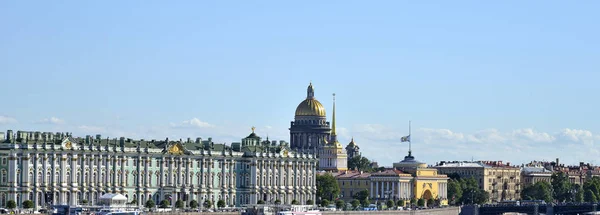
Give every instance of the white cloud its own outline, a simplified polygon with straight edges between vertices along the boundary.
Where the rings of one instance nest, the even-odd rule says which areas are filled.
[[[583,130],[564,128],[558,135],[561,140],[576,143],[582,143],[586,145],[593,145],[595,137],[594,136],[591,131],[585,130]]]
[[[487,160],[502,160],[514,163],[521,163],[533,160],[551,160],[558,158],[566,162],[577,163],[581,161],[591,162],[600,155],[600,151],[593,148],[594,140],[600,141],[600,136],[594,135],[591,131],[565,128],[557,132],[544,132],[530,128],[516,129],[508,131],[501,131],[497,129],[488,129],[472,132],[459,132],[443,128],[420,128],[413,129],[412,140],[412,152],[417,158],[430,164],[443,160],[468,160],[472,159]],[[408,134],[408,132],[396,132],[399,130],[388,126],[377,124],[364,124],[354,126],[346,132],[353,135],[365,156],[379,161],[380,165],[391,166],[393,162],[399,162],[407,153],[409,144],[400,142],[400,137]],[[339,139],[351,138],[347,136]],[[566,150],[576,148],[578,150]]]
[[[521,139],[528,140],[534,142],[552,142],[557,139],[553,136],[547,133],[543,132],[537,132],[530,128],[526,128],[528,129],[519,129],[515,130],[512,132],[513,138],[521,140]]]
[[[17,123],[17,120],[16,119],[11,117],[5,116],[0,115],[0,124],[6,124]]]
[[[36,122],[36,123],[43,124],[65,124],[65,121],[62,119],[55,117],[49,117],[51,118],[46,118]]]
[[[176,128],[210,128],[215,127],[215,126],[206,122],[199,120],[201,119],[195,118],[191,118],[193,119],[182,121],[184,122],[178,123],[171,123],[171,127]]]

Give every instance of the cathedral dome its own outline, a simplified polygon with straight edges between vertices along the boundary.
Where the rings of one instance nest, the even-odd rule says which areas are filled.
[[[307,89],[307,98],[298,105],[296,109],[295,114],[297,116],[314,116],[325,117],[326,115],[325,109],[323,105],[317,100],[314,97],[314,90],[311,82]]]
[[[324,106],[317,100],[313,98],[314,99],[306,99],[299,104],[296,109],[295,114],[297,116],[318,116],[325,117],[326,115]]]

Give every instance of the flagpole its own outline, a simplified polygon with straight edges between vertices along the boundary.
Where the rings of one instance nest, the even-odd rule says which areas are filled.
[[[409,145],[409,157],[411,154],[411,138],[412,140],[411,133],[411,122],[409,119],[409,137],[408,135],[409,139],[408,137]]]

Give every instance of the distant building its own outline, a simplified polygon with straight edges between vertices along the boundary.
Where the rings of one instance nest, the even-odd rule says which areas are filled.
[[[429,168],[426,163],[423,163],[415,159],[410,150],[409,149],[407,157],[406,155],[402,161],[393,164],[394,168],[401,171],[406,174],[409,174],[412,178],[409,183],[407,191],[412,191],[411,198],[419,199],[422,198],[427,200],[430,199],[434,199],[439,200],[441,205],[448,205],[448,200],[447,191],[449,178],[444,174],[440,174],[438,170],[434,168]],[[407,184],[401,180],[395,185],[402,187]],[[405,177],[404,175],[399,175],[401,179]],[[399,192],[402,194],[402,190]]]
[[[451,162],[440,162],[435,167],[440,173],[448,175],[451,174],[457,174],[462,178],[474,178],[478,183],[480,188],[484,190],[490,194],[490,202],[494,203],[497,202],[509,200],[516,200],[520,199],[520,194],[522,187],[520,183],[521,177],[521,168],[513,166],[510,166],[510,163],[503,164],[503,161],[478,161],[474,162],[464,161],[455,161]]]
[[[368,173],[360,171],[342,171],[336,172],[331,173],[336,179],[340,188],[340,198],[347,202],[348,202],[354,199],[353,196],[357,193],[364,190],[369,190],[371,182],[370,179],[371,173]]]
[[[542,165],[538,163],[534,162],[530,162],[532,163],[527,164],[522,167],[521,168],[521,184],[523,188],[534,184],[538,182],[539,181],[545,181],[549,183],[551,182],[551,177],[553,172],[551,170],[547,169]]]

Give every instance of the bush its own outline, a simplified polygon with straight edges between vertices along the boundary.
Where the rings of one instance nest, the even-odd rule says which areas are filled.
[[[149,209],[154,208],[155,206],[155,202],[151,199],[149,200],[145,203],[145,207]]]
[[[167,199],[163,200],[160,202],[160,207],[163,208],[168,208],[170,207],[170,203],[169,200],[165,200]]]
[[[175,204],[175,207],[178,208],[183,208],[184,206],[184,202],[181,200],[177,200]]]
[[[279,204],[281,204],[281,201],[278,199],[273,202],[278,205]]]
[[[189,204],[190,206],[190,207],[194,209],[198,207],[199,205],[197,201],[196,200],[192,200],[192,202],[191,200]]]
[[[351,201],[351,204],[353,208],[354,209],[358,208],[360,205],[360,201],[356,199],[355,199]]]
[[[133,205],[137,204],[137,200],[135,199],[134,199],[129,203],[132,205]]]
[[[225,206],[225,201],[221,199],[222,200],[220,200],[217,202],[217,206],[220,208],[224,208]]]
[[[88,202],[88,201],[84,199],[84,200],[81,201],[82,204],[87,204]]]
[[[404,206],[405,205],[405,201],[403,200],[398,200],[396,204],[398,206]]]
[[[320,205],[323,207],[327,207],[329,205],[329,201],[327,199],[323,199],[323,201],[322,199]]]
[[[293,205],[297,205],[300,203],[295,199],[293,200],[292,200],[291,204]]]
[[[6,207],[9,209],[15,209],[16,207],[16,202],[13,200],[9,200],[8,202],[7,200]]]
[[[211,208],[212,206],[212,202],[209,200],[205,200],[203,204],[205,208]]]
[[[265,202],[263,200],[259,200],[258,199],[257,204],[264,204]]]
[[[421,207],[425,205],[425,199],[421,198],[419,200],[418,198],[417,204],[420,208]]]
[[[389,208],[395,207],[394,206],[394,201],[393,200],[389,200],[386,202],[386,206]]]
[[[335,203],[336,208],[339,209],[343,209],[345,206],[346,205],[344,201],[342,200],[337,200]]]
[[[410,200],[410,204],[413,205],[417,203],[417,200],[413,198],[413,199]]]
[[[28,209],[30,209],[34,207],[34,205],[33,201],[29,200],[27,200],[22,203],[23,207],[23,208]]]
[[[313,205],[314,203],[314,201],[310,199],[306,201],[306,205]]]
[[[368,207],[370,205],[370,201],[368,199],[364,199],[366,200],[361,201],[362,206],[364,207]]]

